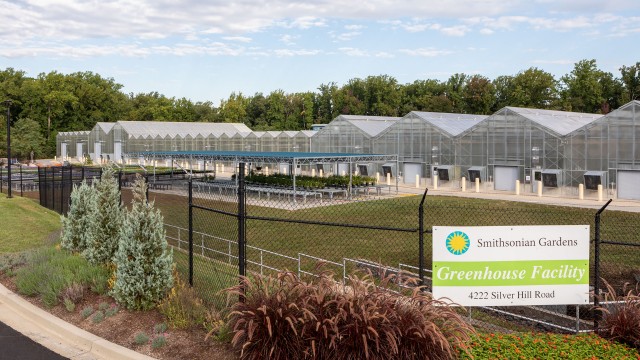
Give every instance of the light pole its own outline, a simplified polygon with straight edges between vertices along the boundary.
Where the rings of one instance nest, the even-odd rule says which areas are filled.
[[[2,103],[7,107],[7,158],[8,168],[7,166],[8,172],[8,183],[7,198],[12,198],[12,190],[11,186],[12,186],[11,182],[12,178],[11,171],[11,159],[10,136],[10,107],[12,103],[12,100],[6,100]]]

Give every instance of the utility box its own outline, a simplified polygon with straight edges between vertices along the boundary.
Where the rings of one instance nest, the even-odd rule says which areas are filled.
[[[544,187],[548,187],[557,188],[562,185],[562,170],[554,169],[546,169],[541,172],[542,181]]]
[[[480,179],[478,180],[482,183],[486,176],[486,167],[482,166],[472,166],[467,170],[468,178],[468,179],[470,183],[475,183],[476,179]]]
[[[601,185],[605,186],[607,182],[606,177],[607,172],[603,171],[586,171],[583,176],[584,178],[584,185],[587,190],[598,190],[598,186]]]

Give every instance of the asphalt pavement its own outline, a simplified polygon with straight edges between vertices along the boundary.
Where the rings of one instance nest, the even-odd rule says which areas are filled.
[[[67,360],[68,358],[62,356],[52,351],[10,327],[0,321],[0,360]]]

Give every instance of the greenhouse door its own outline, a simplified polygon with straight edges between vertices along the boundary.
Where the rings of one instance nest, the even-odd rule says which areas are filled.
[[[114,142],[114,155],[112,160],[117,163],[120,163],[122,159],[121,160],[122,154],[122,143],[118,141],[116,142]]]
[[[63,143],[65,142],[61,143],[61,153],[60,155],[62,160],[67,160],[67,143]]]
[[[504,166],[494,166],[494,174],[495,190],[515,191],[515,181],[518,180],[518,167]]]
[[[617,175],[618,183],[618,193],[617,197],[620,199],[627,199],[640,200],[640,171],[618,171]]]
[[[78,160],[78,161],[82,162],[84,161],[83,144],[84,143],[77,143],[76,146],[76,156]]]
[[[416,174],[417,176],[418,174],[421,179],[423,177],[422,170],[422,164],[420,163],[404,163],[404,183],[409,184],[415,184],[416,182]]]

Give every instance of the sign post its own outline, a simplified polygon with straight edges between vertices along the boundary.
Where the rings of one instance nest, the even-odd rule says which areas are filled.
[[[503,226],[481,227],[433,227],[433,296],[437,299],[446,298],[456,304],[464,306],[508,306],[533,305],[589,304],[589,225],[578,225],[576,226]]]

